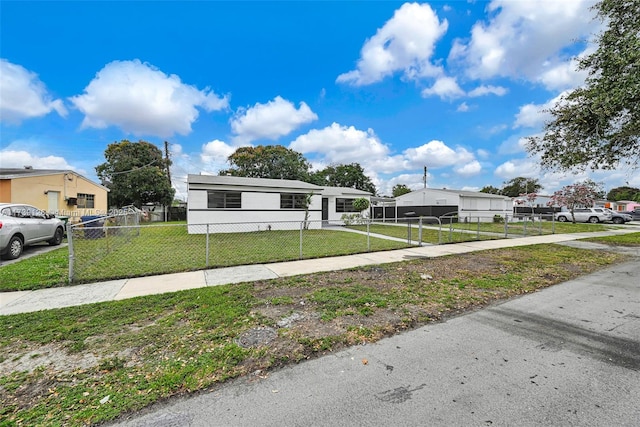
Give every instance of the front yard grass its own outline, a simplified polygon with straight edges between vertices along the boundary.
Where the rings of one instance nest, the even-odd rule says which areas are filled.
[[[74,252],[74,283],[82,283],[140,276],[171,273],[211,268],[294,260],[300,257],[300,230],[210,234],[209,239],[209,258],[207,264],[206,251],[206,234],[188,234],[186,224],[153,225],[123,229],[117,234],[108,230],[105,237],[87,238],[85,234],[79,233],[73,238]],[[69,279],[69,248],[60,248],[47,253],[23,260],[0,268],[0,292],[28,290],[68,285]],[[359,234],[330,230],[303,230],[302,253],[303,258],[317,258],[367,252],[367,237]],[[369,241],[371,251],[391,250],[406,247],[406,243],[371,237]]]
[[[229,379],[275,368],[337,350],[346,346],[376,341],[383,337],[501,299],[532,291],[588,273],[624,259],[622,255],[604,251],[592,251],[557,245],[538,245],[364,267],[348,270],[205,288],[138,298],[0,317],[0,426],[60,425],[77,426],[102,423],[166,398],[212,388]],[[274,328],[273,339],[254,346],[243,346],[239,338],[263,328]],[[283,326],[282,319],[295,319]]]

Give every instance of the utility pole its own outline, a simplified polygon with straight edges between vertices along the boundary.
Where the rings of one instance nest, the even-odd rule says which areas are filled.
[[[169,149],[169,145],[168,141],[164,140],[165,154],[165,158],[166,170],[169,183],[169,184],[170,189],[172,185],[170,171],[170,162]],[[168,211],[171,204],[168,205],[170,206],[165,206],[164,212],[165,222],[167,222],[168,218]]]
[[[423,180],[424,188],[426,188],[427,178],[427,168],[428,167],[424,166],[424,171]]]

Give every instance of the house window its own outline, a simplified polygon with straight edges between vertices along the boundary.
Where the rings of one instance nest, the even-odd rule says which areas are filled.
[[[77,195],[77,208],[84,208],[91,209],[95,208],[95,195],[91,194],[87,194],[79,193]]]
[[[353,203],[354,199],[338,198],[336,200],[336,212],[342,213],[349,212],[357,212],[353,206]]]
[[[306,209],[306,194],[288,193],[280,193],[280,209]]]
[[[227,209],[235,208],[237,209],[241,208],[241,192],[225,191],[217,191],[207,190],[208,204],[208,208]]]

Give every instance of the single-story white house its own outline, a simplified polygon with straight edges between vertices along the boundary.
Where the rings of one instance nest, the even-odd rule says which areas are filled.
[[[306,228],[315,229],[321,228],[323,221],[339,221],[343,213],[355,213],[353,209],[353,199],[364,197],[369,199],[370,193],[350,188],[324,187],[296,180],[271,179],[188,174],[187,222],[189,233],[196,234],[210,232],[240,232],[270,230],[299,229],[302,222],[307,221]],[[307,208],[304,201],[311,194],[311,202]]]
[[[189,233],[206,233],[208,223],[210,232],[240,232],[279,229],[297,229],[301,221],[308,220],[311,228],[320,228],[322,195],[322,187],[296,180],[288,180],[188,174],[187,220]],[[304,203],[307,194],[311,194],[311,202],[307,208]],[[234,227],[222,225],[234,223]],[[243,223],[240,227],[237,223]]]
[[[504,217],[513,213],[513,200],[509,197],[479,192],[460,190],[424,188],[399,196],[395,198],[396,218],[402,218],[409,213],[422,216],[438,216],[458,214],[459,221],[477,221],[488,222],[493,221],[493,216],[498,215]]]

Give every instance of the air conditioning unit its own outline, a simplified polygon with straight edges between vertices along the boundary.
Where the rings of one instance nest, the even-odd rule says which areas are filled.
[[[66,201],[68,206],[73,206],[77,205],[77,198],[75,197],[68,197]]]

